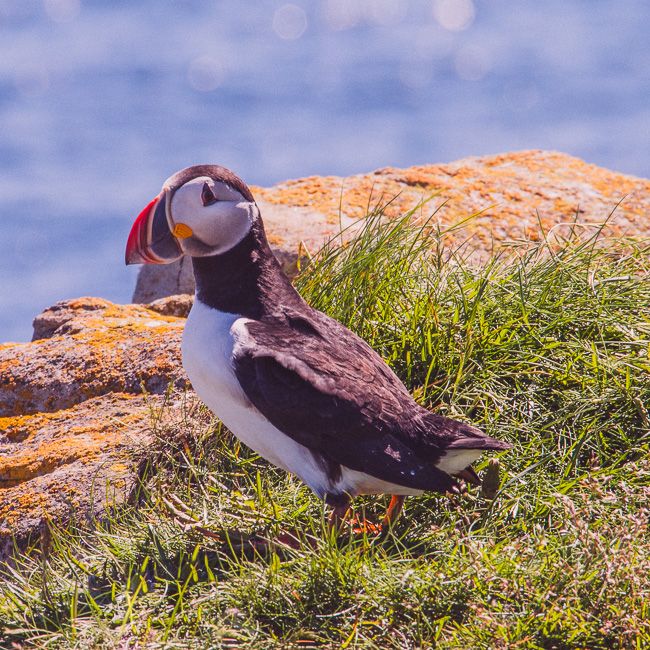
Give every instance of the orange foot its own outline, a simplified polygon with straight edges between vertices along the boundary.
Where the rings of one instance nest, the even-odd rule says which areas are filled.
[[[382,533],[383,529],[383,525],[372,522],[366,519],[360,519],[355,515],[350,521],[352,528],[352,532],[355,534],[378,535]]]

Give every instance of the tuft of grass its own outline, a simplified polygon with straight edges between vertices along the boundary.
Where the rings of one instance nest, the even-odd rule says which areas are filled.
[[[479,264],[464,246],[454,246],[432,220],[413,225],[414,213],[386,223],[379,208],[370,214],[358,236],[343,246],[333,243],[312,259],[296,283],[306,300],[352,327],[380,352],[424,405],[472,422],[515,446],[500,456],[503,484],[493,502],[473,490],[450,498],[432,494],[409,499],[403,518],[381,544],[367,536],[334,538],[325,528],[325,509],[298,480],[268,465],[237,442],[191,395],[175,396],[151,419],[157,441],[142,481],[138,504],[111,512],[91,530],[74,526],[54,531],[48,553],[33,548],[4,569],[0,584],[0,647],[99,648],[126,647],[176,648],[207,647],[458,648],[640,648],[650,646],[650,417],[650,313],[649,242],[607,240],[601,227],[581,232],[575,225],[538,243],[512,247]],[[268,553],[252,552],[239,542],[248,535],[280,540],[290,532],[301,544],[275,544]],[[378,519],[386,499],[365,497],[354,504],[359,514]],[[221,542],[204,535],[218,532]]]

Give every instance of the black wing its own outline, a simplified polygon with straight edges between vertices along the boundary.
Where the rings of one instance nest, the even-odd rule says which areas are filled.
[[[454,442],[465,437],[492,440],[473,427],[430,413],[416,404],[404,386],[378,355],[362,340],[337,322],[315,312],[316,318],[289,317],[287,323],[248,321],[234,332],[236,340],[234,360],[235,373],[244,391],[254,406],[280,430],[327,460],[390,482],[418,489],[446,491],[454,485],[454,479],[434,465]]]

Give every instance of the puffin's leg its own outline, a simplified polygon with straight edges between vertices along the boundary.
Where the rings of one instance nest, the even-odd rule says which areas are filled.
[[[382,528],[390,528],[398,518],[402,510],[405,498],[405,495],[392,495],[388,508],[382,522]]]
[[[330,529],[339,530],[343,523],[350,508],[351,497],[347,494],[343,494],[336,497],[336,503],[332,504],[333,508],[329,518],[329,525]]]

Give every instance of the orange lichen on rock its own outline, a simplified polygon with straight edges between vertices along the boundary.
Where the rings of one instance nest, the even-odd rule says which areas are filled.
[[[184,321],[179,318],[162,314],[138,305],[117,306],[105,301],[90,302],[84,299],[60,303],[46,311],[57,315],[56,328],[45,338],[30,344],[17,344],[0,351],[0,415],[15,415],[67,408],[85,399],[115,391],[138,393],[144,388],[153,393],[163,393],[172,379],[180,386],[185,381],[180,358],[180,341]]]
[[[111,500],[126,498],[137,477],[137,464],[133,458],[133,450],[151,441],[151,405],[160,405],[170,383],[180,386],[186,383],[180,359],[180,340],[184,320],[165,311],[186,310],[185,299],[171,305],[159,304],[159,311],[138,305],[116,305],[101,299],[82,298],[57,303],[34,320],[40,335],[33,343],[12,344],[0,347],[0,557],[9,549],[11,537],[25,540],[38,531],[43,521],[52,521],[98,513]]]
[[[388,216],[394,216],[414,207],[422,200],[435,196],[427,208],[430,213],[438,209],[436,216],[443,228],[480,211],[486,218],[470,220],[464,227],[462,237],[474,234],[477,245],[540,236],[538,213],[544,228],[548,229],[576,217],[579,223],[601,222],[616,208],[608,230],[613,235],[648,236],[650,229],[647,220],[639,221],[638,216],[650,213],[650,181],[613,172],[561,153],[542,151],[523,151],[486,157],[468,158],[454,163],[411,167],[407,169],[385,168],[369,173],[346,177],[310,177],[285,182],[272,187],[255,190],[269,204],[308,208],[335,221],[341,212],[346,218],[361,218],[375,205],[391,200],[386,212]]]
[[[109,498],[111,504],[127,498],[135,484],[138,471],[138,461],[134,453],[138,448],[145,448],[152,440],[152,410],[161,411],[165,399],[161,396],[113,393],[87,400],[70,408],[51,413],[41,413],[2,419],[3,432],[0,438],[0,557],[9,550],[11,537],[25,540],[37,532],[43,521],[54,521],[97,514],[105,508]]]
[[[0,441],[3,453],[0,459],[0,486],[7,488],[40,476],[54,472],[58,468],[76,461],[87,464],[125,444],[124,433],[132,434],[133,424],[150,415],[146,398],[120,394],[106,396],[88,400],[71,408],[51,413],[40,413],[29,416],[21,416],[0,419],[4,427]]]

